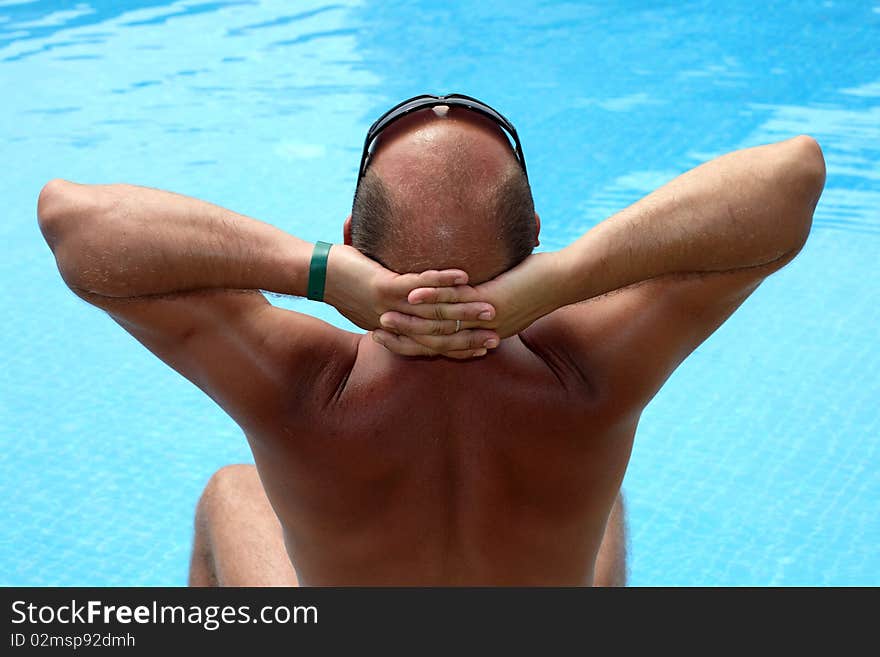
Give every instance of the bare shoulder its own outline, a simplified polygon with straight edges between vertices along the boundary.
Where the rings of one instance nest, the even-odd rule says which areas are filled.
[[[270,305],[268,310],[263,313],[261,330],[264,350],[273,357],[282,369],[282,376],[288,378],[287,384],[304,384],[321,391],[335,391],[341,380],[346,377],[355,363],[363,334],[347,331],[312,316]]]
[[[663,277],[646,281],[576,304],[564,307],[544,317],[524,332],[527,338],[540,345],[552,345],[555,350],[564,354],[569,366],[585,378],[608,400],[639,411],[647,404],[677,367],[733,313],[770,273],[770,269],[757,267],[725,273]]]
[[[276,419],[280,421],[333,394],[335,388],[351,368],[357,353],[358,335],[338,328],[308,315],[273,306],[258,291],[206,290],[173,295],[125,299],[106,297],[75,289],[77,295],[105,312],[153,354],[206,393],[246,431],[260,433],[270,430]]]

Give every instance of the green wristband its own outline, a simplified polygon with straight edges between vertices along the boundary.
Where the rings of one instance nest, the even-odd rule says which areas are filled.
[[[320,241],[316,242],[310,263],[307,290],[307,299],[318,301],[323,301],[325,288],[327,267],[329,254],[332,244]]]

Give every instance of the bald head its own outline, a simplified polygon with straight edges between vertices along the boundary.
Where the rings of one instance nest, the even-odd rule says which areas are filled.
[[[504,133],[491,121],[467,109],[442,107],[420,111],[396,121],[384,131],[377,141],[370,166],[360,184],[352,210],[351,241],[355,247],[398,273],[419,272],[428,269],[459,268],[467,271],[473,284],[487,280],[512,267],[528,255],[536,243],[537,228],[530,188]]]

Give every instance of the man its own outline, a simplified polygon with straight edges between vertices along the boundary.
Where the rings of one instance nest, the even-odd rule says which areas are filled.
[[[522,151],[512,127],[489,107],[464,96],[405,102],[373,126],[365,147],[353,214],[344,225],[344,244],[330,248],[323,299],[370,333],[355,334],[269,304],[258,290],[304,296],[311,284],[321,298],[322,259],[313,246],[266,224],[194,199],[126,185],[88,186],[52,180],[39,196],[39,222],[66,283],[81,297],[103,309],[158,357],[204,390],[242,427],[257,465],[223,467],[210,481],[198,505],[190,580],[192,585],[458,585],[621,585],[625,580],[623,511],[619,493],[640,413],[677,366],[771,274],[791,260],[804,245],[824,182],[824,158],[809,136],[731,153],[688,172],[600,224],[562,251],[528,255],[538,242],[539,222],[533,208]]]

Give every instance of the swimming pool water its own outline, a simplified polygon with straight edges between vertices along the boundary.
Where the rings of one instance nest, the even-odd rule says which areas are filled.
[[[496,106],[513,120],[521,134],[542,225],[543,249],[561,248],[600,220],[679,173],[717,154],[806,132],[818,138],[827,156],[828,178],[809,242],[798,259],[764,284],[735,316],[679,369],[644,414],[624,485],[629,501],[631,583],[639,585],[880,585],[880,453],[877,255],[880,241],[880,10],[879,2],[480,2],[86,1],[0,0],[0,142],[3,156],[0,357],[0,585],[178,585],[186,582],[194,504],[209,475],[223,464],[252,460],[240,430],[207,397],[147,352],[104,315],[66,290],[35,222],[38,189],[53,176],[84,182],[133,182],[197,196],[271,222],[307,240],[338,240],[350,204],[363,132],[381,110],[415,93],[468,92]],[[347,325],[332,309],[305,301],[271,298],[272,302]]]

